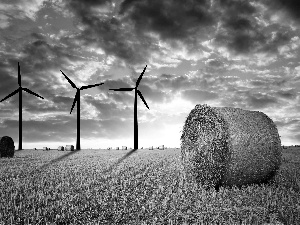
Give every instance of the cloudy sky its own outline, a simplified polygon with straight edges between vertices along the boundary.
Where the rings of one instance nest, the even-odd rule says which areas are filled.
[[[182,128],[186,117],[196,104],[206,104],[219,107],[234,107],[264,112],[276,123],[283,145],[300,144],[300,47],[300,4],[298,0],[185,0],[68,0],[1,0],[0,8],[0,100],[17,88],[17,62],[21,63],[22,85],[43,96],[44,100],[23,92],[23,148],[46,147],[55,148],[60,145],[76,144],[76,108],[70,115],[70,111],[76,91],[61,74],[60,69],[79,87],[86,85],[104,82],[103,86],[81,91],[81,148],[102,148],[126,145],[133,148],[133,116],[134,92],[114,92],[108,88],[132,87],[145,66],[147,68],[139,87],[149,106],[149,111],[138,98],[139,147],[164,145],[172,147],[179,147]],[[18,147],[18,94],[0,104],[0,136],[8,135],[12,137]]]

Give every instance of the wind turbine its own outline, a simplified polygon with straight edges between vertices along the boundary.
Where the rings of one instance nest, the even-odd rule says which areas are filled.
[[[21,81],[20,66],[18,61],[18,80],[19,88],[17,89],[13,92],[0,101],[1,102],[9,98],[18,93],[19,93],[19,144],[18,149],[21,150],[22,150],[22,90],[27,92],[28,93],[36,96],[40,98],[44,99],[44,98],[30,90],[21,86]]]
[[[92,85],[81,86],[83,87],[79,88],[78,87],[60,70],[65,77],[71,85],[73,88],[77,89],[73,103],[70,113],[70,115],[75,105],[75,104],[77,100],[77,135],[76,146],[76,150],[80,150],[81,149],[80,144],[80,90],[82,90],[94,87],[99,86],[105,83],[101,83]]]
[[[109,90],[120,91],[130,91],[135,90],[134,108],[134,149],[131,151],[134,151],[138,149],[138,128],[137,111],[137,93],[142,100],[148,109],[150,109],[149,108],[144,98],[141,93],[138,89],[138,87],[143,75],[144,74],[147,67],[147,64],[143,71],[139,77],[136,82],[136,86],[133,88],[127,88],[111,89]]]

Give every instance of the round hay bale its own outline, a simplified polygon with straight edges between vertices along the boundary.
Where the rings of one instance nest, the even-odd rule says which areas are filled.
[[[0,151],[1,155],[0,157],[13,157],[14,155],[15,149],[14,142],[12,138],[8,136],[4,136],[0,138]]]
[[[188,177],[204,187],[207,188],[215,187],[217,189],[221,186],[239,186],[257,183],[265,183],[272,179],[280,167],[281,161],[281,143],[277,128],[273,121],[263,113],[258,111],[250,111],[237,108],[223,107],[210,107],[206,105],[196,105],[187,118],[184,125],[181,138],[181,150],[182,160]]]

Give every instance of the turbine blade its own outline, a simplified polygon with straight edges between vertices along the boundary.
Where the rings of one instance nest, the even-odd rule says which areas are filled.
[[[74,99],[70,113],[70,115],[74,107],[76,102],[77,102],[79,94],[78,95],[78,91],[77,91]]]
[[[146,66],[141,74],[138,79],[136,83],[136,86],[137,88],[142,78],[143,74],[144,74],[147,67],[147,64]]]
[[[121,91],[131,91],[135,89],[133,88],[119,88],[117,89],[110,89],[108,90]]]
[[[105,83],[98,83],[100,84],[89,85],[83,86],[79,89],[82,90],[94,87],[99,86]]]
[[[14,95],[20,91],[19,88],[4,98],[0,101],[1,102],[5,100]]]
[[[137,90],[138,94],[148,109],[149,109],[149,108],[144,98],[139,90]]]
[[[43,97],[26,88],[23,88],[21,89],[27,92],[40,98],[45,99]]]
[[[21,79],[20,68],[19,61],[18,64],[18,83],[20,87],[21,85]]]
[[[65,77],[71,85],[72,87],[77,89],[76,85],[66,76],[68,75],[66,75],[60,70]]]

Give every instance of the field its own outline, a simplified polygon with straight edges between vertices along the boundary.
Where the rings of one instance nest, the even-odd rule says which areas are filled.
[[[240,188],[220,188],[219,192],[212,190],[205,191],[185,179],[183,169],[180,160],[180,149],[155,150],[151,151],[144,149],[136,152],[115,167],[111,167],[121,157],[130,151],[84,150],[72,152],[54,151],[41,151],[28,150],[16,151],[14,158],[0,158],[0,224],[163,224],[300,224],[300,149],[284,149],[282,165],[273,185],[254,185]]]

